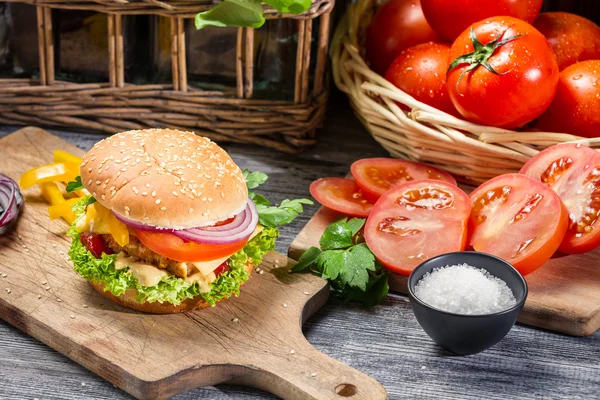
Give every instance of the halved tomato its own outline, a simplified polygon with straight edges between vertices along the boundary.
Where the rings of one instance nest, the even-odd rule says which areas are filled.
[[[352,174],[357,184],[368,197],[375,200],[392,187],[404,182],[416,180],[431,179],[445,181],[450,183],[456,186],[456,180],[448,173],[437,168],[422,163],[407,161],[391,158],[367,158],[356,161],[352,164],[351,169]]]
[[[570,254],[581,253],[592,250],[600,245],[600,224],[598,220],[600,216],[600,154],[588,147],[575,144],[565,144],[553,146],[541,152],[526,163],[520,172],[546,184],[556,192],[568,210],[569,224],[567,232],[559,248],[563,252]]]
[[[379,261],[392,271],[407,276],[418,265],[426,260],[443,253],[464,250],[467,237],[467,224],[471,209],[469,197],[458,187],[447,182],[435,180],[419,180],[398,185],[386,192],[376,203],[365,225],[364,236],[367,244]]]
[[[183,262],[206,261],[214,260],[232,255],[244,247],[248,239],[228,244],[217,245],[192,242],[185,241],[176,235],[169,233],[143,230],[132,228],[138,239],[147,247],[151,250],[161,255],[170,259]]]
[[[322,178],[313,182],[310,186],[310,193],[320,204],[333,210],[349,216],[364,217],[368,216],[373,206],[373,202],[367,199],[362,191],[353,180],[341,178]]]
[[[557,250],[567,230],[568,220],[567,212],[558,195],[547,186],[522,174],[505,174],[487,181],[470,194],[472,209],[469,225],[470,236],[469,245],[475,250],[491,254],[502,258],[513,265],[524,276],[543,265]]]

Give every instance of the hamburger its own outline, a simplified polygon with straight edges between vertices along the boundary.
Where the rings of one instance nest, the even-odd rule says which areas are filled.
[[[206,308],[239,293],[242,286],[267,252],[273,250],[278,234],[277,225],[289,222],[302,211],[302,204],[310,204],[309,200],[286,200],[278,207],[273,207],[267,199],[250,191],[266,180],[266,175],[241,170],[224,150],[210,140],[192,133],[169,129],[149,129],[119,133],[97,143],[83,158],[78,179],[67,186],[67,191],[84,190],[90,193],[74,206],[76,218],[69,231],[72,241],[69,256],[77,273],[90,282],[94,289],[112,301],[138,311],[154,313],[171,313]]]

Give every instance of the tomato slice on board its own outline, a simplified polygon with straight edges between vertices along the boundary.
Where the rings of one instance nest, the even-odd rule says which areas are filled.
[[[469,245],[475,250],[491,254],[502,258],[513,265],[523,276],[543,265],[557,250],[566,232],[568,223],[568,214],[558,195],[547,186],[531,178],[521,174],[505,174],[487,181],[471,193],[472,210],[469,225]]]
[[[446,181],[456,186],[456,180],[448,173],[437,168],[422,163],[407,161],[391,158],[367,158],[356,161],[352,164],[351,169],[352,174],[357,184],[368,197],[375,200],[382,196],[385,192],[394,186],[408,181],[428,179]]]
[[[368,216],[373,206],[373,202],[367,199],[362,191],[353,180],[342,178],[322,178],[313,182],[310,186],[310,193],[320,204],[333,210],[349,216],[364,217]]]
[[[567,232],[559,248],[560,251],[570,254],[581,253],[592,250],[600,245],[600,224],[598,220],[600,216],[600,154],[588,147],[574,144],[565,144],[553,146],[541,152],[524,165],[520,172],[546,184],[558,194],[568,211],[569,225]]]
[[[469,197],[460,188],[447,182],[435,180],[421,180],[400,184],[386,192],[376,203],[365,225],[364,235],[366,243],[375,255],[388,269],[399,274],[408,275],[418,265],[426,260],[443,253],[464,250],[467,238],[467,225],[471,208]]]
[[[247,239],[229,244],[220,245],[191,242],[185,241],[179,237],[170,233],[149,231],[132,228],[138,239],[147,247],[151,250],[161,255],[170,259],[183,262],[206,261],[214,260],[232,255],[243,248],[247,242]]]

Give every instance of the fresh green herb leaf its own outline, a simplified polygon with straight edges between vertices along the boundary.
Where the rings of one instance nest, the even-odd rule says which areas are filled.
[[[223,27],[227,26],[259,28],[265,23],[264,10],[260,0],[224,0],[222,3],[218,4],[207,11],[197,14],[195,18],[195,24],[197,29],[201,29],[207,26],[214,26]],[[312,0],[264,0],[265,4],[269,5],[282,13],[288,13],[299,14],[305,12],[310,8]]]
[[[314,204],[311,200],[305,199],[298,199],[290,200],[286,199],[278,206],[270,206],[263,204],[256,204],[259,217],[259,224],[268,227],[275,227],[289,223],[295,219],[303,210],[303,205],[310,205]]]
[[[322,250],[344,249],[347,248],[353,244],[352,240],[353,232],[352,228],[348,225],[346,217],[329,225],[325,230],[320,240],[320,245]]]
[[[356,235],[362,228],[366,222],[366,219],[362,218],[351,218],[351,219],[347,221],[347,224],[349,228],[350,228],[352,232],[352,236]]]
[[[322,251],[318,248],[313,246],[303,253],[299,259],[297,264],[292,267],[292,272],[301,272],[305,270],[313,264],[315,263]]]
[[[345,253],[344,267],[340,272],[340,279],[349,286],[358,288],[365,292],[369,281],[369,271],[375,271],[375,257],[365,243],[351,246]]]
[[[271,205],[272,203],[262,195],[257,193],[251,192],[249,192],[249,197],[253,200],[256,205]]]
[[[309,9],[312,2],[311,0],[263,0],[265,4],[266,4],[274,8],[283,13],[288,13],[299,14]]]
[[[274,227],[289,223],[295,219],[303,210],[303,205],[311,205],[315,203],[307,199],[283,200],[279,206],[271,206],[271,202],[266,197],[251,190],[256,188],[265,183],[269,177],[266,174],[258,171],[251,172],[246,169],[243,173],[249,192],[249,197],[255,202],[259,216],[259,224],[268,227]]]
[[[263,184],[268,180],[268,175],[262,172],[257,171],[251,172],[247,169],[243,171],[243,175],[246,181],[246,185],[250,191],[251,190],[254,189]]]
[[[259,0],[224,0],[223,2],[206,11],[199,13],[195,16],[195,23],[196,29],[201,29],[207,26],[225,27],[230,26],[259,28],[265,23],[264,10]]]
[[[80,176],[77,176],[74,181],[69,182],[66,186],[66,191],[67,193],[71,193],[71,192],[84,189],[81,178]]]
[[[94,197],[90,196],[86,199],[86,200],[84,204],[84,206],[88,206],[87,205],[95,203],[97,201]]]
[[[353,218],[349,220],[344,218],[329,225],[320,239],[321,250],[315,247],[308,249],[300,258],[296,267],[292,268],[293,272],[310,271],[329,281],[332,289],[337,295],[348,301],[359,301],[365,306],[371,306],[380,302],[382,298],[386,296],[389,288],[387,271],[379,264],[374,255],[365,243],[355,244],[353,239],[364,225],[366,219]]]

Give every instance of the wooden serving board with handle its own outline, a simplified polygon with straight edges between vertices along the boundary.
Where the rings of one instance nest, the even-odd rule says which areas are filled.
[[[526,276],[529,292],[525,306],[519,317],[518,322],[537,327],[576,336],[588,336],[600,328],[600,247],[592,252],[576,255],[557,255],[536,271]],[[325,207],[321,207],[290,245],[288,255],[297,260],[304,251],[312,246],[319,246],[318,242],[327,225],[343,216]],[[389,277],[390,290],[407,294],[407,277],[390,272]],[[472,188],[461,186],[468,193]]]
[[[173,315],[152,315],[135,312],[109,302],[94,291],[91,286],[74,272],[66,254],[71,240],[63,234],[68,226],[60,220],[50,221],[38,187],[23,191],[26,203],[15,229],[0,238],[0,274],[5,274],[0,280],[0,317],[136,397],[146,399],[166,398],[192,388],[226,382],[257,387],[287,399],[333,399],[346,397],[354,399],[387,399],[387,392],[377,381],[319,352],[304,337],[301,330],[302,323],[326,302],[330,290],[324,281],[308,274],[291,274],[287,271],[294,262],[275,252],[269,253],[260,267],[265,273],[254,273],[240,295],[206,310]],[[38,128],[25,128],[0,140],[0,171],[18,181],[19,176],[28,169],[52,161],[52,151],[59,148],[79,155],[82,151]]]

